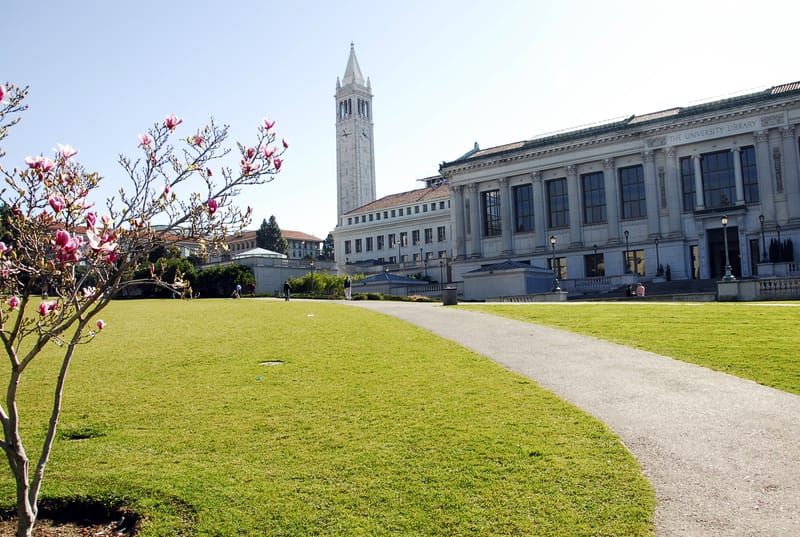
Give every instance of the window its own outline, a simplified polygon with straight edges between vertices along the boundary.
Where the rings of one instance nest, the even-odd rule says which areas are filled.
[[[365,240],[365,247],[367,252],[369,252],[373,250],[373,238],[368,236]]]
[[[426,204],[422,206],[423,208],[423,212],[427,212],[428,210],[428,205]]]
[[[681,180],[683,199],[683,211],[693,211],[695,208],[695,197],[696,193],[695,184],[695,177],[693,163],[691,157],[684,157],[680,159],[680,166]]]
[[[565,257],[556,257],[555,262],[556,272],[558,279],[562,280],[567,279],[567,266]],[[548,260],[548,266],[550,270],[553,270],[553,259],[551,256]]]
[[[447,251],[445,250],[440,250],[438,253],[438,257],[441,259],[446,259],[447,257]]]
[[[392,233],[393,234],[388,234],[388,240],[389,248],[394,248],[396,245],[396,235]]]
[[[445,203],[446,202],[443,201],[439,202],[439,209],[445,209]],[[448,202],[449,204],[449,199]]]
[[[352,217],[348,217],[348,225],[352,225]]]
[[[351,242],[350,240],[346,240],[344,244],[345,246],[345,254],[351,254]]]
[[[357,253],[361,253],[362,251],[362,240],[360,239],[356,239],[355,242],[355,252]]]
[[[391,216],[393,219],[396,215],[396,211],[397,210],[393,209],[391,211]]]
[[[569,213],[567,183],[566,178],[552,180],[547,182],[547,202],[549,225],[550,228],[569,227]]]
[[[432,203],[430,203],[430,210],[432,211],[436,210],[436,203],[434,202]]]
[[[602,223],[606,222],[606,203],[604,174],[600,172],[580,175],[583,189],[583,201],[584,223],[588,225]]]
[[[378,237],[377,235],[377,250],[383,250],[384,248],[384,237],[383,235],[379,235]]]
[[[376,220],[380,220],[381,218],[381,214],[382,213],[379,212],[375,213],[375,218]]]
[[[421,241],[420,240],[420,231],[418,230],[413,230],[412,233],[412,244],[415,245],[419,245]]]
[[[622,218],[627,219],[646,217],[646,202],[643,167],[642,165],[619,169],[620,188],[622,207]]]
[[[431,228],[426,228],[424,231],[424,236],[425,244],[429,244],[433,242],[433,229]]]
[[[400,244],[403,247],[408,246],[408,236],[407,232],[401,232],[399,236]]]
[[[369,221],[372,222],[373,220],[373,214],[371,213],[367,216],[369,216]]]
[[[526,232],[534,230],[533,197],[533,189],[531,184],[525,184],[513,188],[514,205],[515,231],[520,232]]]
[[[483,226],[484,236],[493,236],[500,235],[502,231],[501,225],[500,202],[499,190],[482,192],[481,195],[483,214]]]
[[[623,252],[623,260],[625,269],[625,273],[629,273],[633,272],[637,275],[645,275],[645,250],[628,250]]]
[[[744,191],[745,203],[753,203],[759,201],[758,181],[755,152],[754,146],[742,147],[740,154],[742,175]]]
[[[417,214],[421,211],[419,211],[419,206],[414,206],[414,213]]]
[[[592,277],[605,276],[604,254],[600,253],[595,254],[590,254],[584,255],[584,268],[586,277]]]
[[[383,214],[383,219],[387,219],[389,218],[388,213],[389,215],[388,211],[384,211]],[[394,216],[394,214],[391,215]]]
[[[437,241],[440,242],[444,242],[446,239],[446,231],[445,226],[441,226],[437,227]]]
[[[721,208],[733,205],[736,199],[735,186],[735,176],[732,151],[726,150],[712,153],[702,154],[701,168],[703,183],[705,208]]]
[[[362,215],[361,218],[361,222],[364,223],[366,222],[366,215]]]

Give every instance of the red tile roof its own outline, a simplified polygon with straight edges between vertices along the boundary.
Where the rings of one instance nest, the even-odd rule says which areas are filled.
[[[437,201],[449,198],[449,185],[445,183],[435,186],[396,194],[392,194],[379,199],[355,209],[347,213],[349,215],[365,213],[417,203]]]

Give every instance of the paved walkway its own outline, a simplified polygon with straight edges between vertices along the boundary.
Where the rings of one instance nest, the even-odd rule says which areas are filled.
[[[429,303],[358,301],[349,304],[397,317],[453,341],[531,379],[610,426],[637,459],[656,492],[658,502],[654,519],[658,536],[800,536],[800,397],[654,354],[550,328]]]

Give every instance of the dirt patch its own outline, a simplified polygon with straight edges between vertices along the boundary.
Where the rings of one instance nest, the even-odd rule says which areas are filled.
[[[33,532],[34,537],[71,537],[104,536],[128,537],[137,535],[142,518],[124,508],[111,508],[99,502],[80,500],[61,500],[63,501],[40,502],[40,513]],[[15,511],[5,511],[0,513],[0,537],[15,537],[17,522]]]

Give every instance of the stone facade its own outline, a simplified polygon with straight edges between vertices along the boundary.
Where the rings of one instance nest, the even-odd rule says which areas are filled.
[[[454,280],[481,267],[508,260],[549,268],[554,264],[561,282],[593,278],[618,283],[664,276],[668,266],[671,279],[722,278],[727,262],[736,278],[754,276],[768,240],[778,237],[796,242],[800,232],[800,154],[798,150],[798,126],[800,122],[800,82],[718,101],[631,117],[624,120],[472,152],[439,168],[450,185],[454,257]]]

